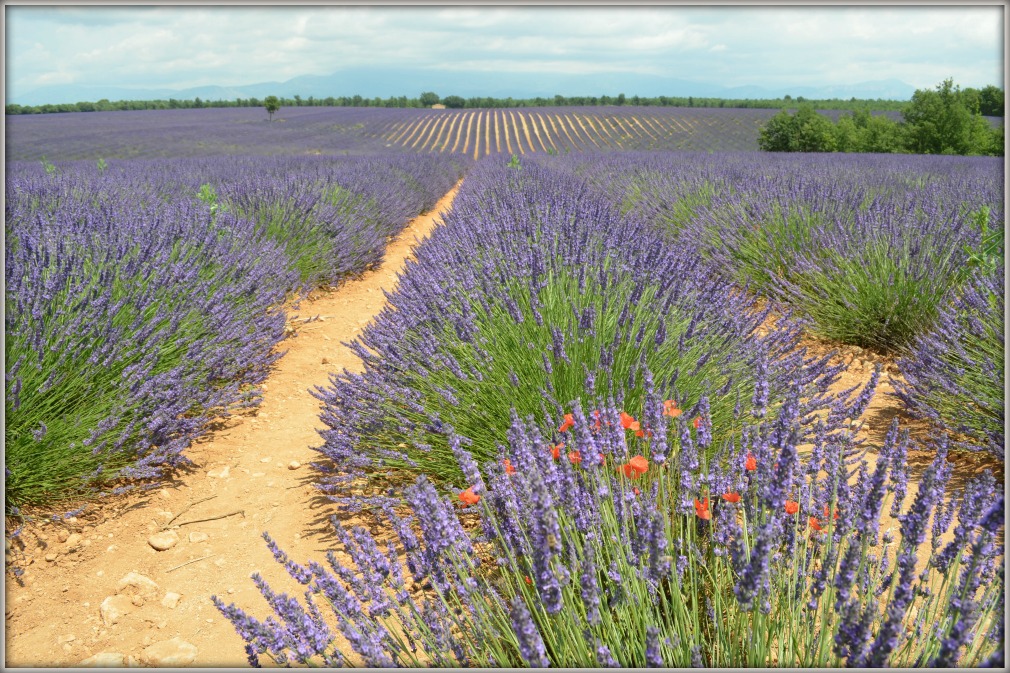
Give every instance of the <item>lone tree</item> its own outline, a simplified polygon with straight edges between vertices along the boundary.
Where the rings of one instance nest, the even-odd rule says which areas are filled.
[[[278,111],[280,107],[280,103],[279,99],[275,96],[267,96],[264,100],[264,106],[269,115],[269,120],[272,121],[272,117],[274,113]]]
[[[427,107],[439,103],[439,97],[437,93],[431,92],[422,92],[419,97],[419,101],[422,106]]]

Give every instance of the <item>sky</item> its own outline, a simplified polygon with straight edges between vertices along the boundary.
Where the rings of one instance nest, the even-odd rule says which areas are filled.
[[[267,6],[200,7],[188,6],[53,7],[5,5],[6,56],[5,81],[8,101],[39,87],[78,85],[181,89],[206,85],[235,86],[288,79],[302,75],[327,75],[347,67],[419,67],[446,72],[520,73],[597,74],[612,72],[665,75],[728,87],[754,85],[765,87],[840,85],[894,78],[918,88],[932,88],[949,76],[961,86],[1003,85],[1003,6],[791,7],[514,7],[446,6],[413,7]]]

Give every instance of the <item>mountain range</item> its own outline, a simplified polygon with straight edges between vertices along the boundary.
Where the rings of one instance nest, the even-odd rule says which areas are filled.
[[[778,87],[746,86],[730,87],[678,78],[675,73],[665,76],[619,73],[573,75],[434,70],[417,68],[355,68],[340,70],[328,75],[303,75],[281,82],[267,82],[238,86],[205,86],[181,89],[128,87],[112,85],[65,85],[36,88],[9,98],[6,102],[27,105],[70,103],[102,100],[150,100],[174,98],[180,100],[228,100],[273,95],[290,98],[295,95],[319,98],[360,95],[366,98],[400,96],[417,97],[422,91],[433,91],[441,96],[454,95],[465,97],[526,98],[562,96],[615,96],[621,93],[631,96],[711,97],[733,99],[780,98],[786,95],[811,99],[847,98],[909,100],[916,88],[896,79],[877,80],[845,85]]]

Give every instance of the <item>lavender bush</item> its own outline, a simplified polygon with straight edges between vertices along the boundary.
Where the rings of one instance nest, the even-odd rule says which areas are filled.
[[[672,248],[640,222],[622,217],[583,182],[565,172],[523,163],[516,169],[499,160],[480,163],[468,178],[445,221],[416,251],[387,307],[353,345],[365,364],[364,374],[342,373],[316,395],[325,403],[323,418],[328,489],[335,491],[369,471],[420,466],[433,477],[456,479],[460,470],[446,436],[455,431],[482,464],[494,459],[508,425],[511,406],[553,431],[555,445],[565,443],[563,403],[591,391],[622,406],[640,434],[651,432],[661,411],[644,407],[645,392],[654,387],[693,419],[705,394],[719,433],[732,426],[737,404],[753,400],[756,413],[774,416],[791,379],[801,379],[807,399],[806,414],[824,407],[833,398],[824,392],[839,371],[797,349],[799,326],[787,320],[764,336],[757,331],[768,312],[755,310],[747,296],[727,289],[693,253]]]
[[[949,295],[933,330],[917,338],[907,354],[897,362],[904,379],[892,380],[897,396],[914,415],[930,420],[962,437],[957,443],[961,448],[986,450],[1002,460],[1005,452],[1004,382],[1005,340],[1004,269],[998,268],[979,268],[965,287]]]
[[[465,476],[456,497],[445,497],[423,476],[404,491],[408,514],[386,501],[381,504],[399,541],[381,549],[363,526],[346,530],[333,518],[348,563],[329,552],[327,565],[294,563],[267,537],[276,557],[305,589],[305,605],[253,578],[275,613],[264,622],[215,596],[211,599],[246,641],[250,664],[258,665],[263,655],[278,663],[508,667],[685,666],[971,666],[1003,662],[1003,498],[986,472],[945,505],[950,469],[942,443],[914,493],[906,496],[908,436],[892,426],[873,464],[861,459],[837,409],[830,422],[820,422],[813,446],[801,455],[802,413],[796,385],[776,419],[748,427],[713,453],[705,451],[711,417],[704,413],[698,430],[684,417],[662,417],[653,437],[639,438],[619,425],[621,407],[602,406],[607,423],[597,427],[575,401],[568,444],[583,460],[553,460],[550,449],[553,439],[535,420],[514,416],[495,468],[482,474],[467,450],[453,442]],[[883,526],[889,512],[897,518],[898,535]],[[664,399],[649,395],[647,405],[661,408]]]
[[[208,208],[195,200],[167,203],[144,191],[143,185],[119,180],[100,186],[69,172],[58,175],[8,174],[7,193],[5,333],[6,373],[6,505],[40,504],[79,493],[96,482],[112,476],[149,477],[185,461],[181,452],[213,413],[256,399],[250,387],[262,381],[276,356],[271,351],[283,335],[284,315],[275,309],[295,281],[282,250],[254,236],[250,223],[225,213],[212,218]]]

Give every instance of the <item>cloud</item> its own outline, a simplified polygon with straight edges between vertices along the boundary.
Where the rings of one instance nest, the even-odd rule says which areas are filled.
[[[324,75],[349,67],[437,67],[452,71],[548,72],[586,75],[622,72],[659,74],[674,69],[697,81],[727,86],[830,85],[894,77],[917,87],[931,87],[950,75],[965,87],[1003,82],[1002,7],[659,7],[452,7],[278,6],[44,7],[21,5],[6,8],[8,93],[56,83],[181,88],[214,84],[229,86],[284,80],[307,74]]]

